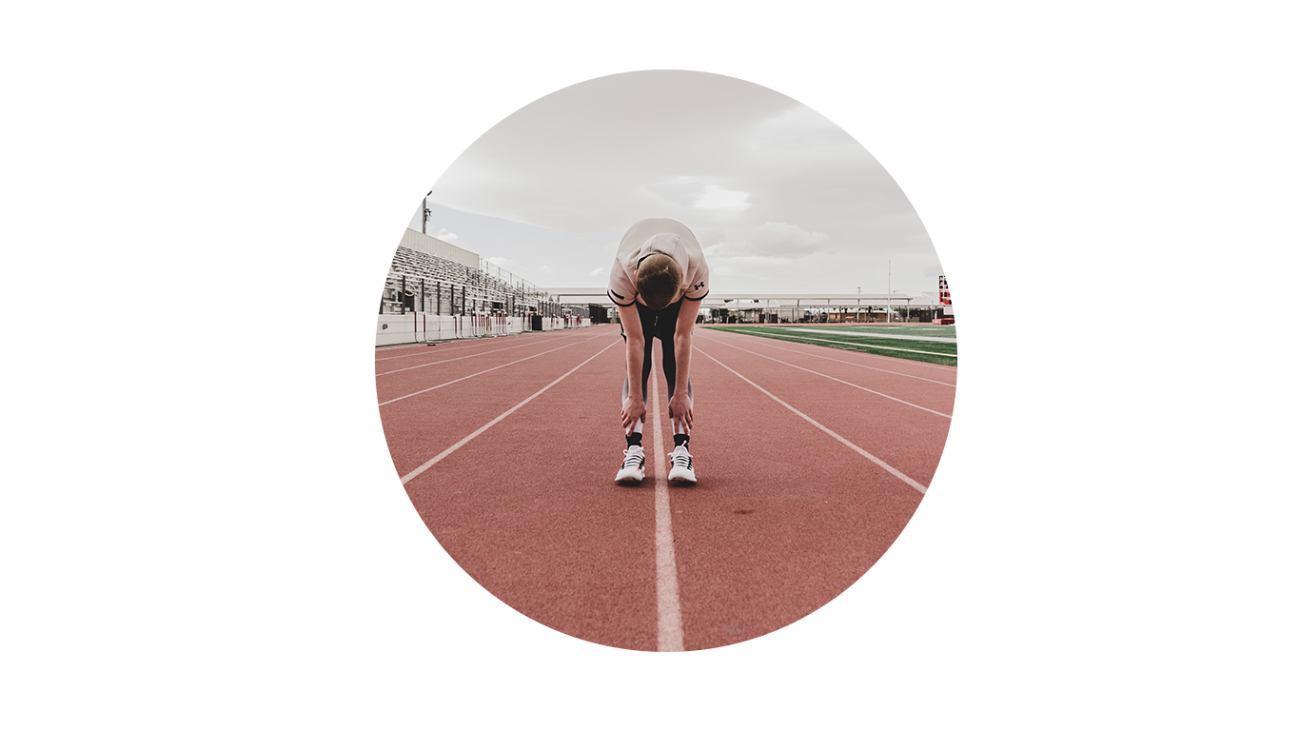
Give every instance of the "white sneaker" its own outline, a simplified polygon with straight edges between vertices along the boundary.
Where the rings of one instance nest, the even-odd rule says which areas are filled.
[[[686,446],[682,445],[675,448],[669,455],[672,466],[668,476],[669,483],[695,485],[697,480],[693,467],[693,459]]]
[[[639,445],[634,445],[624,450],[624,458],[621,469],[617,472],[615,480],[617,484],[639,484],[644,478],[645,474],[644,470],[645,454],[643,447]]]

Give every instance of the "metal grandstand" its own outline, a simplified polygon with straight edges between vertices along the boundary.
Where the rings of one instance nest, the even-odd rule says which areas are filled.
[[[437,315],[491,314],[517,317],[534,314],[549,316],[588,315],[588,308],[560,302],[553,294],[495,265],[479,259],[478,255],[435,238],[408,229],[398,247],[386,278],[378,314],[404,314],[415,312]]]

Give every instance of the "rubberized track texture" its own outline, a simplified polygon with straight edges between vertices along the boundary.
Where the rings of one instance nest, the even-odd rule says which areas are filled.
[[[698,650],[732,644],[777,630],[817,610],[860,578],[888,549],[913,514],[934,475],[951,422],[957,368],[697,328],[691,374],[696,397],[691,445],[699,484],[670,488],[666,479],[672,442],[665,383],[656,366],[646,420],[647,477],[639,487],[614,485],[625,443],[618,419],[625,349],[616,324],[582,329],[376,351],[376,378],[381,417],[397,473],[419,515],[450,556],[491,594],[539,623],[584,640],[621,648],[650,651]]]

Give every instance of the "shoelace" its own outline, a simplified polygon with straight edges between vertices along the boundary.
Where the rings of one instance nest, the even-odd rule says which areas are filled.
[[[624,455],[625,453],[624,467],[628,467],[632,466],[641,467],[644,463],[644,453],[634,454],[629,454],[630,450],[624,449]]]
[[[676,466],[687,468],[691,468],[691,456],[685,452],[674,452],[670,454],[672,463]]]

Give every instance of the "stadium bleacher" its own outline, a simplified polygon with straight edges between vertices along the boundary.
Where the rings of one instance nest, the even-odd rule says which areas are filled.
[[[451,260],[401,245],[396,250],[386,280],[380,306],[380,314],[404,314],[410,312],[453,315],[468,314],[499,314],[521,316],[532,313],[550,316],[587,316],[587,308],[556,302],[546,292],[498,268],[498,275]]]

